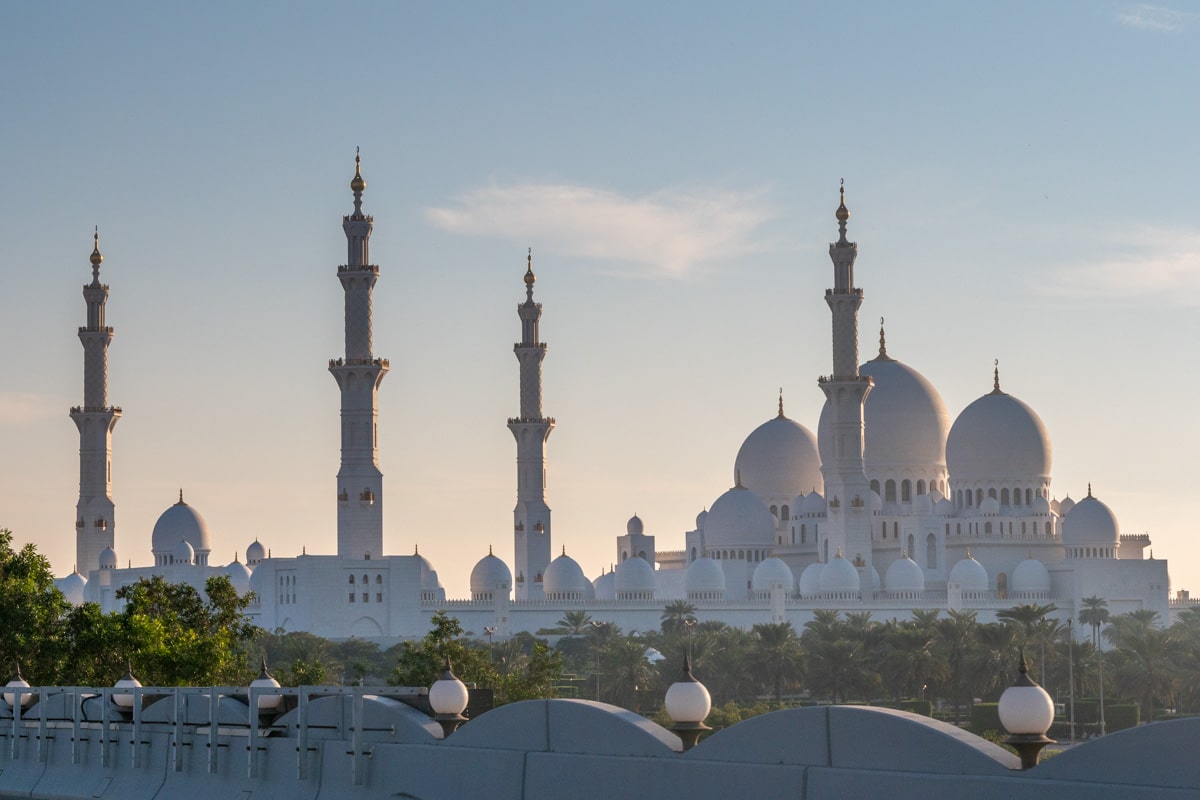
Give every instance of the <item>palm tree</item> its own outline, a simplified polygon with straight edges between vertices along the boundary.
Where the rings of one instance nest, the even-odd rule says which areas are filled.
[[[682,634],[688,626],[696,624],[695,606],[686,600],[676,600],[667,604],[661,616],[661,629],[663,634],[668,636]]]
[[[968,690],[967,681],[969,673],[969,666],[978,649],[976,612],[949,610],[949,618],[938,620],[938,645],[945,662],[946,672],[946,689],[957,711],[960,706],[969,704],[974,695]]]
[[[1088,625],[1092,628],[1093,646],[1099,647],[1099,629],[1108,622],[1110,617],[1107,601],[1099,596],[1084,597],[1081,602],[1082,608],[1079,614],[1078,621],[1082,624]]]
[[[563,616],[556,624],[557,629],[565,635],[572,636],[580,636],[587,632],[591,629],[591,617],[586,611],[578,610],[564,612]]]
[[[889,682],[894,688],[893,694],[897,700],[902,696],[919,697],[921,688],[931,682],[942,680],[948,672],[945,661],[936,650],[937,636],[936,629],[927,626],[928,620],[909,620],[887,628],[886,639],[886,654],[883,663]]]
[[[1022,645],[1037,644],[1039,648],[1039,657],[1041,676],[1041,684],[1045,684],[1046,677],[1045,650],[1046,643],[1053,640],[1053,635],[1057,630],[1057,623],[1053,627],[1053,631],[1047,624],[1046,616],[1057,610],[1056,605],[1052,604],[1023,604],[996,612],[996,619],[1007,624],[1016,625],[1022,633],[1020,641]]]
[[[782,708],[784,683],[798,683],[803,652],[791,622],[757,624],[751,629],[754,636],[753,659],[756,666],[767,678],[774,691],[776,704]]]

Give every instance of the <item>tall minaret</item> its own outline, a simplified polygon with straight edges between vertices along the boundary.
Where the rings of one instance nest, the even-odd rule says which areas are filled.
[[[354,212],[342,219],[348,247],[347,263],[338,267],[338,277],[344,289],[345,358],[329,360],[329,369],[341,391],[341,464],[337,477],[338,516],[337,523],[338,557],[349,559],[366,559],[382,556],[382,474],[378,466],[377,434],[378,388],[388,370],[388,361],[372,355],[372,291],[379,275],[379,267],[369,263],[369,241],[373,228],[373,217],[363,214],[361,206],[365,182],[361,175],[359,156],[356,151],[356,173],[350,184],[354,197]]]
[[[76,569],[84,575],[99,568],[99,555],[105,548],[113,547],[115,539],[114,503],[112,497],[111,470],[112,432],[121,415],[121,408],[108,405],[107,386],[107,351],[113,337],[113,328],[105,325],[105,306],[110,288],[100,282],[99,272],[103,257],[98,249],[98,227],[94,235],[94,250],[90,257],[93,275],[91,283],[82,287],[87,309],[87,325],[78,329],[78,335],[84,349],[84,405],[71,408],[70,415],[80,433],[80,485],[76,516]]]
[[[555,425],[554,419],[542,415],[541,365],[546,353],[546,344],[538,340],[538,328],[543,306],[533,301],[533,289],[536,278],[532,270],[531,250],[524,278],[527,300],[517,307],[522,326],[522,341],[514,345],[514,351],[520,364],[520,416],[507,421],[517,443],[518,495],[514,513],[514,536],[516,600],[536,600],[544,598],[542,578],[551,559],[551,512],[545,501],[546,474],[545,459],[546,442]]]
[[[850,213],[844,204],[844,185],[836,214],[839,224],[839,241],[830,244],[829,251],[834,268],[834,287],[826,291],[825,299],[832,313],[833,374],[818,380],[828,400],[832,422],[832,462],[823,465],[829,521],[825,536],[828,553],[822,552],[822,558],[832,558],[838,548],[859,567],[860,585],[864,592],[870,592],[871,544],[871,513],[870,488],[864,467],[864,403],[873,386],[872,378],[859,374],[857,312],[863,301],[862,288],[855,288],[853,270],[857,254],[857,244],[847,240],[847,223]]]

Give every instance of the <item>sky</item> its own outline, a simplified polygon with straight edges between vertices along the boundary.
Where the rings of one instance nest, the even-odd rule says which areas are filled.
[[[1200,332],[1200,80],[1200,5],[1108,2],[724,3],[688,2],[229,3],[181,4],[45,2],[0,7],[0,525],[47,554],[59,576],[73,569],[78,436],[67,409],[82,402],[82,288],[97,224],[110,296],[110,402],[125,410],[112,439],[119,562],[149,565],[151,528],[180,492],[206,519],[215,544],[210,563],[228,563],[257,537],[277,556],[335,552],[339,397],[326,360],[343,354],[341,264],[355,148],[361,146],[366,211],[375,217],[374,351],[392,364],[380,391],[379,430],[387,553],[427,555],[451,597],[467,597],[469,569],[490,547],[511,563],[516,450],[505,421],[518,413],[517,315],[527,248],[532,248],[542,315],[544,412],[558,420],[547,446],[554,541],[595,577],[617,557],[615,539],[636,512],[661,549],[680,548],[698,513],[733,484],[733,458],[748,432],[773,416],[781,386],[788,415],[815,431],[823,398],[815,379],[831,370],[828,243],[836,238],[837,185],[844,178],[865,301],[860,316],[863,360],[873,356],[879,317],[886,317],[888,353],[922,372],[940,391],[952,416],[991,388],[994,358],[1005,390],[1034,407],[1051,433],[1054,496],[1095,494],[1115,511],[1123,533],[1149,533],[1177,588],[1200,589],[1192,472],[1200,446],[1195,359]]]

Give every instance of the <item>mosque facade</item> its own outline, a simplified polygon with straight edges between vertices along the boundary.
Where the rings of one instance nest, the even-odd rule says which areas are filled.
[[[519,415],[507,421],[518,451],[512,566],[489,551],[470,575],[470,598],[448,598],[433,567],[424,556],[383,554],[383,483],[376,437],[379,389],[390,363],[372,351],[372,293],[381,273],[368,254],[374,219],[361,210],[366,185],[356,156],[352,213],[343,218],[348,260],[336,270],[345,295],[345,354],[328,362],[341,396],[341,465],[336,477],[337,553],[276,557],[256,539],[231,565],[210,565],[211,539],[204,518],[180,496],[153,527],[151,566],[121,568],[117,559],[111,469],[112,433],[122,410],[107,403],[107,351],[114,334],[103,318],[109,287],[100,283],[98,233],[91,259],[94,280],[84,287],[88,324],[78,330],[85,354],[85,404],[70,411],[80,433],[80,495],[76,514],[77,568],[57,583],[72,602],[97,601],[106,612],[119,608],[116,590],[151,574],[202,588],[208,577],[227,574],[240,591],[254,590],[249,617],[267,630],[305,631],[329,638],[361,637],[385,643],[423,635],[434,612],[448,610],[473,634],[499,637],[554,628],[565,612],[580,610],[628,630],[657,629],[665,603],[687,600],[699,618],[738,626],[789,621],[799,628],[820,608],[870,612],[874,619],[908,618],[916,610],[973,610],[983,622],[1018,603],[1054,604],[1061,619],[1076,617],[1084,597],[1102,596],[1113,614],[1142,609],[1156,610],[1163,625],[1188,601],[1171,601],[1167,561],[1147,556],[1149,535],[1122,535],[1115,515],[1089,488],[1081,501],[1052,497],[1050,435],[1032,407],[1002,389],[997,364],[990,389],[952,419],[938,391],[921,373],[889,354],[881,319],[877,355],[860,364],[858,315],[865,293],[855,279],[857,244],[849,240],[844,191],[836,212],[838,239],[829,247],[834,283],[824,296],[832,316],[832,371],[816,381],[826,399],[815,433],[785,415],[782,393],[777,414],[750,433],[735,456],[732,487],[715,499],[675,549],[663,548],[635,514],[615,543],[614,567],[591,581],[563,546],[555,558],[546,493],[547,443],[556,421],[543,413],[541,371],[548,347],[540,338],[541,304],[534,301],[535,276],[530,254],[524,276],[525,298],[517,307],[522,339],[513,346],[519,365]]]

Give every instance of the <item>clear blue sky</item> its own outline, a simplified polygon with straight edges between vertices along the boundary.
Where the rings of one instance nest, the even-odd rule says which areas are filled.
[[[110,401],[126,410],[113,439],[120,562],[149,563],[150,528],[179,490],[207,517],[222,564],[257,536],[277,555],[334,551],[338,394],[325,360],[341,354],[340,216],[350,210],[354,146],[362,146],[367,211],[376,217],[375,349],[393,365],[382,387],[380,431],[388,552],[427,554],[453,597],[466,595],[468,570],[490,545],[510,559],[516,452],[504,420],[518,411],[516,341],[525,247],[533,246],[546,341],[545,410],[559,421],[549,443],[549,491],[556,540],[594,577],[615,558],[615,538],[635,511],[664,548],[679,547],[696,514],[733,483],[732,462],[743,437],[772,415],[782,385],[789,415],[814,430],[822,399],[814,379],[830,369],[827,243],[834,238],[837,181],[845,177],[853,238],[859,242],[864,358],[872,354],[878,316],[887,317],[889,352],[922,372],[941,390],[952,416],[991,387],[992,359],[1000,359],[1003,387],[1038,410],[1052,434],[1054,495],[1084,496],[1089,480],[1129,533],[1150,532],[1156,556],[1171,558],[1173,587],[1200,590],[1200,549],[1194,530],[1197,371],[1192,362],[1200,335],[1200,118],[1200,6],[1114,3],[325,3],[244,3],[8,3],[0,14],[0,248],[0,523],[48,553],[60,575],[72,569],[78,437],[66,409],[82,401],[80,326],[93,225],[99,224],[111,299]]]

